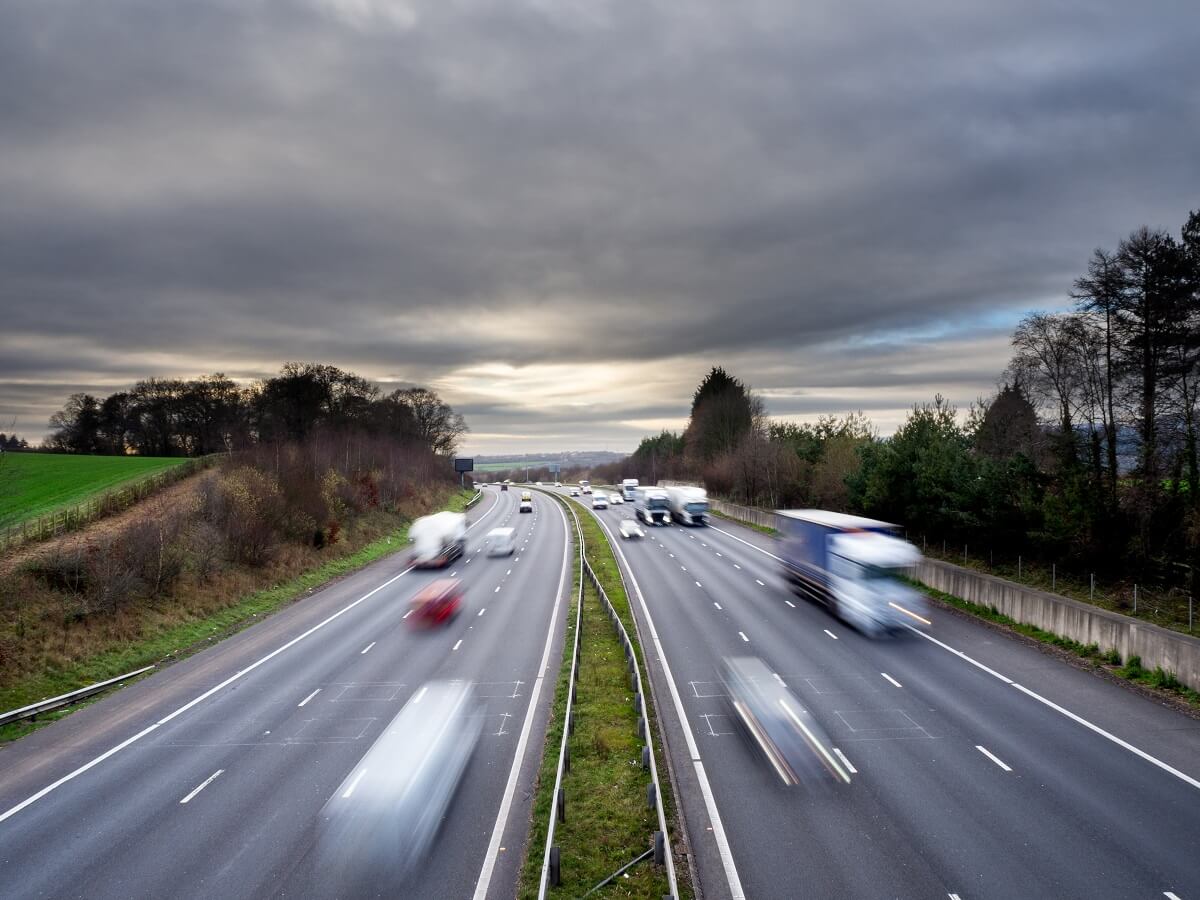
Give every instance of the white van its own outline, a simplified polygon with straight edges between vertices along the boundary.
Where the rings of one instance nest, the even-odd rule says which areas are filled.
[[[601,492],[592,494],[591,505],[593,509],[607,509],[609,504],[607,495]]]
[[[504,556],[511,555],[515,550],[515,529],[510,527],[502,527],[491,530],[487,536],[488,544],[487,556]]]

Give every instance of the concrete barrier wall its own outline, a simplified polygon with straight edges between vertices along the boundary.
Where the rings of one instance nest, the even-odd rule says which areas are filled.
[[[929,587],[994,610],[1024,624],[1028,624],[1086,645],[1094,643],[1103,651],[1116,650],[1124,661],[1138,655],[1143,667],[1152,670],[1159,667],[1174,674],[1181,683],[1200,691],[1200,639],[1176,632],[1117,613],[938,560],[924,559],[917,570],[917,579]]]
[[[711,509],[738,520],[773,529],[777,528],[776,517],[774,511],[738,505],[710,497],[709,504]]]

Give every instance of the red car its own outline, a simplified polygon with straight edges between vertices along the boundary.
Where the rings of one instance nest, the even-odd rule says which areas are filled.
[[[456,579],[438,579],[425,586],[413,597],[411,604],[410,625],[436,625],[447,621],[459,612],[463,599],[463,593],[460,581]]]

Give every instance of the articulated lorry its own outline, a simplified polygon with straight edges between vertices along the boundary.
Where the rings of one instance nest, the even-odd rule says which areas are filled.
[[[685,525],[703,526],[707,524],[708,512],[708,505],[707,494],[705,488],[686,486],[672,486],[667,488],[671,516],[675,521]]]
[[[465,553],[467,524],[465,514],[443,511],[416,519],[410,527],[409,536],[413,546],[411,561],[414,566],[424,568],[444,567]]]
[[[832,614],[869,635],[900,631],[904,626],[921,627],[929,624],[925,604],[920,594],[902,581],[902,576],[921,561],[920,552],[897,535],[897,526],[874,520],[822,510],[781,510],[777,512],[783,573],[797,594],[824,604]]]
[[[635,517],[649,525],[669,525],[671,520],[668,492],[663,489],[647,487],[638,491],[635,508]]]
[[[625,478],[621,484],[621,491],[623,499],[627,502],[635,502],[639,486],[639,481],[635,478]]]

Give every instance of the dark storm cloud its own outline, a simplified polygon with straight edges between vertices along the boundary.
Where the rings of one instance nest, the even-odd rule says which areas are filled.
[[[962,399],[993,383],[1004,367],[1004,334],[977,324],[988,316],[1061,303],[1093,245],[1110,245],[1139,224],[1176,228],[1199,199],[1199,19],[1191,3],[1017,2],[810,3],[394,2],[387,0],[0,1],[0,382],[0,417],[19,414],[31,434],[77,385],[108,386],[150,375],[217,371],[252,380],[289,359],[321,359],[381,380],[457,384],[471,366],[639,365],[656,358],[694,376],[721,361],[764,390],[777,415],[855,408],[900,410],[940,389]],[[509,397],[502,416],[479,385],[450,391],[477,431],[576,435],[554,446],[627,440],[646,421],[685,416],[694,378],[648,383],[642,396],[604,393],[610,378],[596,376],[603,422],[527,393]]]

